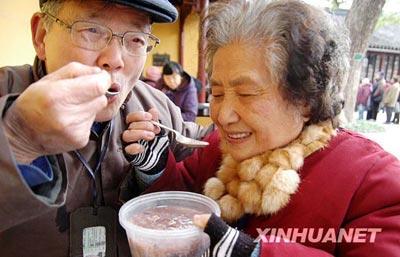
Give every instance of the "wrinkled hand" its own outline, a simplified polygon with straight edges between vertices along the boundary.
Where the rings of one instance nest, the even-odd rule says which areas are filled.
[[[142,144],[139,143],[139,139],[140,140],[150,141],[154,139],[156,135],[160,133],[160,128],[154,125],[150,122],[151,120],[158,121],[158,112],[155,108],[151,108],[148,112],[140,111],[129,113],[126,118],[126,123],[129,124],[128,129],[123,132],[122,137],[123,141],[128,145],[125,148],[125,152],[128,154],[133,155],[141,153],[145,150]]]
[[[199,215],[194,215],[193,220],[194,225],[195,225],[201,229],[204,230],[211,216],[211,214],[201,214]]]
[[[153,108],[146,112],[134,112],[127,115],[126,121],[129,125],[128,129],[123,132],[122,137],[123,141],[128,145],[125,148],[125,158],[138,170],[148,174],[154,174],[158,173],[165,168],[166,161],[167,161],[169,141],[166,133],[149,121],[153,120],[158,121],[158,111]]]
[[[28,87],[17,99],[7,112],[5,118],[7,135],[18,161],[28,163],[39,156],[64,152],[82,148],[88,143],[91,127],[98,112],[107,107],[107,99],[104,95],[111,83],[110,75],[99,68],[76,63],[71,63],[48,75]]]

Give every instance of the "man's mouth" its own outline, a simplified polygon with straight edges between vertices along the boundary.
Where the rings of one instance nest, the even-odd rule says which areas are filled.
[[[106,94],[107,98],[110,98],[119,94],[121,90],[121,88],[120,84],[116,83],[112,83],[110,88],[107,90]]]

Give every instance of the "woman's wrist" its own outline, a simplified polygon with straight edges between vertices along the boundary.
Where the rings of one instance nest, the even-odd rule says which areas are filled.
[[[216,256],[222,253],[224,253],[220,256],[243,257],[251,257],[254,250],[257,244],[253,238],[242,232],[229,226],[220,218],[214,214],[212,214],[204,230],[210,237],[210,247],[212,256]]]

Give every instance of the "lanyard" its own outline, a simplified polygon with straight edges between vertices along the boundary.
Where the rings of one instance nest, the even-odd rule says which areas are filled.
[[[101,164],[103,161],[108,148],[113,128],[113,120],[111,120],[106,126],[103,131],[105,131],[106,135],[106,140],[104,141],[102,140],[102,136],[100,136],[100,143],[97,147],[97,154],[100,149],[100,155],[94,170],[92,169],[87,161],[81,153],[77,150],[74,151],[74,153],[81,163],[82,163],[89,175],[93,180],[94,184],[93,199],[94,207],[100,206],[104,205],[104,199],[102,186],[101,175]]]

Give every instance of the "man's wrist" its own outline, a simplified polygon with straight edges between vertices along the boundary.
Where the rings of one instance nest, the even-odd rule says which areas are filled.
[[[149,141],[143,140],[139,140],[138,143],[144,147],[144,151],[141,153],[135,155],[125,154],[126,159],[134,166],[136,170],[148,174],[153,175],[158,173],[165,168],[167,162],[168,156],[169,139],[165,132],[161,131],[153,140]]]
[[[28,128],[24,125],[22,120],[16,112],[14,103],[12,104],[3,117],[4,131],[7,138],[12,151],[17,162],[21,164],[28,164],[43,154],[36,150],[33,143],[33,138],[29,134]]]

